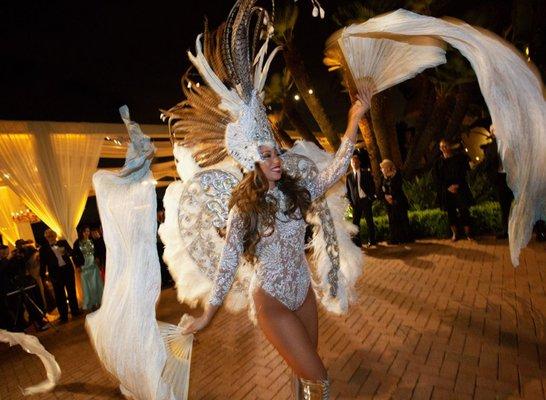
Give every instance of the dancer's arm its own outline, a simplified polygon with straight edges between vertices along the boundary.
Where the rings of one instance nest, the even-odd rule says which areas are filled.
[[[203,315],[190,324],[184,331],[184,333],[192,333],[204,329],[212,319],[222,303],[234,280],[240,257],[243,252],[243,244],[244,222],[236,207],[233,207],[230,211],[227,224],[226,242],[223,248],[218,269],[216,274],[212,291],[208,301],[205,307]]]
[[[346,172],[353,153],[356,140],[359,122],[369,108],[369,100],[363,100],[358,96],[358,100],[354,102],[349,111],[347,128],[343,137],[342,142],[333,159],[331,164],[317,175],[315,179],[306,183],[305,185],[313,200],[321,196],[343,176]]]

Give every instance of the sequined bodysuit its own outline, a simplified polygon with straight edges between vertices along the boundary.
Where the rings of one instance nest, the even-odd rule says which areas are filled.
[[[306,222],[302,218],[298,219],[291,218],[285,215],[285,195],[276,187],[268,192],[268,196],[273,196],[277,202],[278,208],[276,215],[275,229],[271,235],[261,238],[256,247],[256,261],[250,290],[260,287],[267,293],[279,301],[291,310],[296,310],[302,305],[306,297],[311,280],[308,266],[304,251]],[[213,305],[220,305],[232,285],[240,258],[243,252],[243,242],[244,226],[243,219],[237,208],[233,207],[230,211],[227,224],[226,242],[224,246],[209,303]],[[300,182],[309,191],[312,201],[322,195],[345,174],[354,149],[354,143],[346,138],[342,143],[330,165],[318,174],[314,180]],[[298,209],[296,216],[301,216]]]

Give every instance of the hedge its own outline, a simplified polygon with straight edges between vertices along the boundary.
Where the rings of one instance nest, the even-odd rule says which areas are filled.
[[[446,212],[437,208],[434,209],[410,211],[409,214],[410,225],[415,238],[437,237],[441,238],[450,237],[451,233],[448,222]],[[470,208],[472,233],[477,235],[484,234],[494,234],[501,231],[501,218],[500,207],[497,202],[485,202]],[[374,222],[376,227],[376,235],[378,240],[387,240],[389,236],[388,218],[385,214],[374,218]],[[361,235],[364,239],[368,237],[366,219],[361,219]],[[352,210],[348,209],[347,218],[352,218]]]

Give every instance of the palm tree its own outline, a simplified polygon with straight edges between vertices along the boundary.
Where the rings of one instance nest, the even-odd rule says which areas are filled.
[[[430,147],[436,140],[442,137],[453,139],[458,134],[469,104],[469,92],[476,79],[474,72],[459,53],[453,51],[448,53],[449,59],[447,64],[428,74],[428,79],[432,84],[435,101],[429,114],[427,108],[423,108],[422,121],[426,120],[426,124],[416,127],[416,139],[410,149],[404,164],[404,174],[408,177],[413,176],[420,166],[422,161]],[[425,90],[430,90],[428,85],[424,85]]]
[[[289,4],[279,12],[275,20],[275,32],[273,39],[278,45],[282,47],[282,52],[285,64],[291,75],[301,97],[304,101],[319,127],[331,146],[335,149],[339,146],[340,140],[333,127],[333,125],[319,99],[313,91],[311,81],[300,53],[295,46],[294,39],[294,29],[298,16],[298,8],[292,4]]]
[[[289,143],[291,139],[282,136],[289,135],[281,128],[285,119],[289,122],[292,126],[301,136],[305,140],[313,142],[320,148],[322,148],[321,144],[306,124],[291,100],[289,94],[294,82],[288,70],[284,69],[282,74],[276,73],[272,75],[265,89],[265,98],[264,103],[270,108],[281,108],[275,119],[275,129],[284,142]]]
[[[365,140],[367,147],[369,142],[372,148],[367,148],[371,158],[377,158],[377,165],[374,169],[372,160],[372,170],[376,169],[379,177],[378,163],[383,159],[391,159],[398,167],[402,167],[402,160],[398,142],[397,133],[392,111],[392,100],[388,91],[373,96],[370,112],[371,118],[371,127],[367,127],[365,123],[361,124],[361,133]],[[360,23],[375,16],[380,13],[396,8],[400,6],[400,1],[394,0],[378,1],[372,0],[367,7],[360,2],[353,2],[340,7],[338,9],[332,18],[340,26],[345,26],[351,23]],[[374,140],[365,136],[370,134],[374,136]],[[376,151],[375,147],[379,151],[375,154]]]

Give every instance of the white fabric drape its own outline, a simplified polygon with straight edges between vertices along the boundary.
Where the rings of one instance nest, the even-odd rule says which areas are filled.
[[[0,186],[0,232],[5,240],[12,245],[14,245],[17,239],[32,239],[32,236],[29,236],[32,232],[29,222],[19,223],[13,222],[12,213],[20,211],[26,208],[19,196],[17,196],[8,186]]]
[[[83,212],[91,182],[91,177],[97,166],[103,140],[102,135],[62,133],[50,133],[46,123],[35,124],[28,122],[30,134],[0,134],[0,171],[3,175],[4,181],[42,221],[59,234],[72,241],[77,237],[75,229]]]
[[[127,145],[123,143],[119,145],[110,141],[105,141],[102,147],[101,158],[124,158],[127,151]],[[153,142],[155,149],[156,147],[155,157],[168,157],[173,155],[172,145],[170,141],[155,141]]]
[[[164,323],[158,324],[154,310],[160,293],[160,270],[156,244],[157,225],[156,212],[156,193],[150,166],[155,148],[136,123],[130,121],[128,109],[123,106],[120,110],[131,138],[124,167],[116,172],[102,170],[95,173],[93,178],[107,251],[107,272],[102,304],[99,310],[87,316],[86,321],[88,333],[98,355],[106,369],[119,380],[122,393],[130,398],[138,400],[185,400],[187,396],[192,337],[182,337],[179,327]]]
[[[11,332],[0,329],[0,341],[9,344],[9,346],[20,345],[24,351],[30,354],[33,354],[39,357],[46,371],[47,379],[34,385],[28,387],[22,390],[23,395],[32,395],[52,391],[60,379],[61,375],[61,370],[53,355],[47,351],[39,341],[37,337],[23,333],[15,332]]]
[[[442,39],[460,51],[463,56],[468,59],[476,74],[482,94],[490,112],[498,142],[500,156],[507,174],[508,184],[514,193],[515,200],[512,206],[509,224],[510,247],[512,262],[517,267],[520,252],[530,239],[535,221],[546,218],[546,105],[543,94],[543,85],[537,72],[533,70],[519,52],[508,43],[490,32],[477,29],[463,22],[423,16],[404,10],[394,12],[345,28],[341,40],[345,37],[373,37],[400,35],[425,35]],[[423,66],[431,61],[424,57],[418,60]],[[368,54],[369,57],[381,57],[381,54]]]

